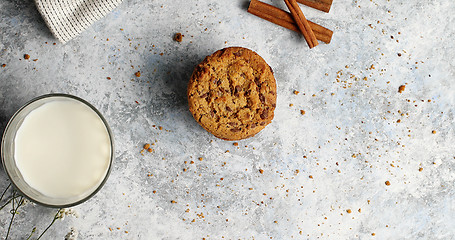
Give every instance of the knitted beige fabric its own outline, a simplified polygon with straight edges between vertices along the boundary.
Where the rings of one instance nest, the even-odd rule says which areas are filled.
[[[60,42],[65,43],[78,35],[96,21],[103,17],[120,4],[123,0],[35,0],[36,5],[40,13],[53,34]]]

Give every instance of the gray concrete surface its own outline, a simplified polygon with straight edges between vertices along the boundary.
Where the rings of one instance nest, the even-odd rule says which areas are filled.
[[[332,42],[309,50],[301,36],[246,13],[248,1],[125,0],[123,4],[76,38],[64,45],[55,42],[31,0],[2,0],[0,4],[0,64],[7,64],[0,68],[0,128],[2,132],[11,115],[25,102],[39,95],[58,92],[73,94],[88,100],[104,114],[115,135],[116,159],[109,181],[95,197],[73,209],[80,216],[57,221],[43,239],[63,239],[73,226],[81,239],[453,239],[455,235],[455,149],[454,116],[455,94],[454,2],[449,0],[435,1],[335,0],[329,14],[302,7],[308,19],[334,30]],[[278,87],[278,101],[274,121],[255,137],[234,143],[214,138],[196,123],[187,109],[186,85],[195,65],[210,53],[227,46],[243,46],[257,51],[274,69]],[[55,210],[29,203],[21,208],[13,226],[10,239],[25,239],[35,225],[39,235],[52,219]],[[10,217],[9,209],[0,211],[0,237],[5,237]],[[154,152],[141,154],[141,147],[146,143],[153,143]],[[0,190],[8,184],[6,174],[0,171]],[[171,39],[177,31],[185,35],[180,44]],[[274,5],[285,8],[284,2],[273,1]],[[406,85],[405,91],[398,93],[399,85]],[[30,60],[24,60],[24,54],[30,54]],[[141,78],[133,75],[141,71]]]

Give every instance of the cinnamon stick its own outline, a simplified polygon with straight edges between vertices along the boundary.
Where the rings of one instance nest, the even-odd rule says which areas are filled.
[[[323,11],[328,13],[330,10],[333,0],[298,0],[296,1],[307,6]]]
[[[296,0],[284,0],[285,3],[290,11],[292,16],[298,27],[301,31],[310,49],[318,45],[320,43],[318,43],[316,38],[303,13],[297,3]]]
[[[281,9],[263,2],[256,0],[251,0],[248,10],[248,12],[261,18],[296,32],[301,33],[291,15],[287,12]],[[332,31],[313,22],[309,21],[308,22],[314,33],[317,39],[328,44],[331,40],[333,33]]]

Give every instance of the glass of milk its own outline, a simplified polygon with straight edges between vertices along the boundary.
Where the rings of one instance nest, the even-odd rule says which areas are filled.
[[[96,108],[84,100],[77,97],[65,94],[50,94],[35,98],[26,104],[13,115],[4,132],[1,145],[1,157],[5,171],[18,191],[31,200],[44,206],[60,208],[73,206],[82,203],[98,192],[107,180],[114,156],[113,137],[107,122]]]

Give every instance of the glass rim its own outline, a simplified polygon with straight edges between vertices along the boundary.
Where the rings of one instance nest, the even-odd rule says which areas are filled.
[[[78,205],[86,201],[91,198],[97,193],[98,193],[105,184],[110,175],[112,167],[115,152],[114,147],[114,138],[111,130],[106,120],[100,112],[91,104],[87,101],[79,97],[73,95],[62,93],[50,93],[52,94],[47,94],[36,97],[30,100],[20,107],[12,116],[9,120],[7,124],[3,133],[2,138],[0,149],[3,168],[15,190],[19,192],[23,196],[33,202],[45,207],[56,208],[66,208]],[[101,120],[106,128],[109,138],[111,150],[110,153],[109,165],[106,174],[95,190],[85,197],[75,202],[66,204],[59,205],[44,203],[38,200],[31,197],[18,187],[11,176],[5,163],[5,159],[6,157],[4,152],[5,138],[6,134],[9,129],[11,124],[18,114],[28,107],[31,104],[37,101],[47,98],[51,98],[52,97],[58,97],[69,98],[75,100],[84,104],[94,111]]]

